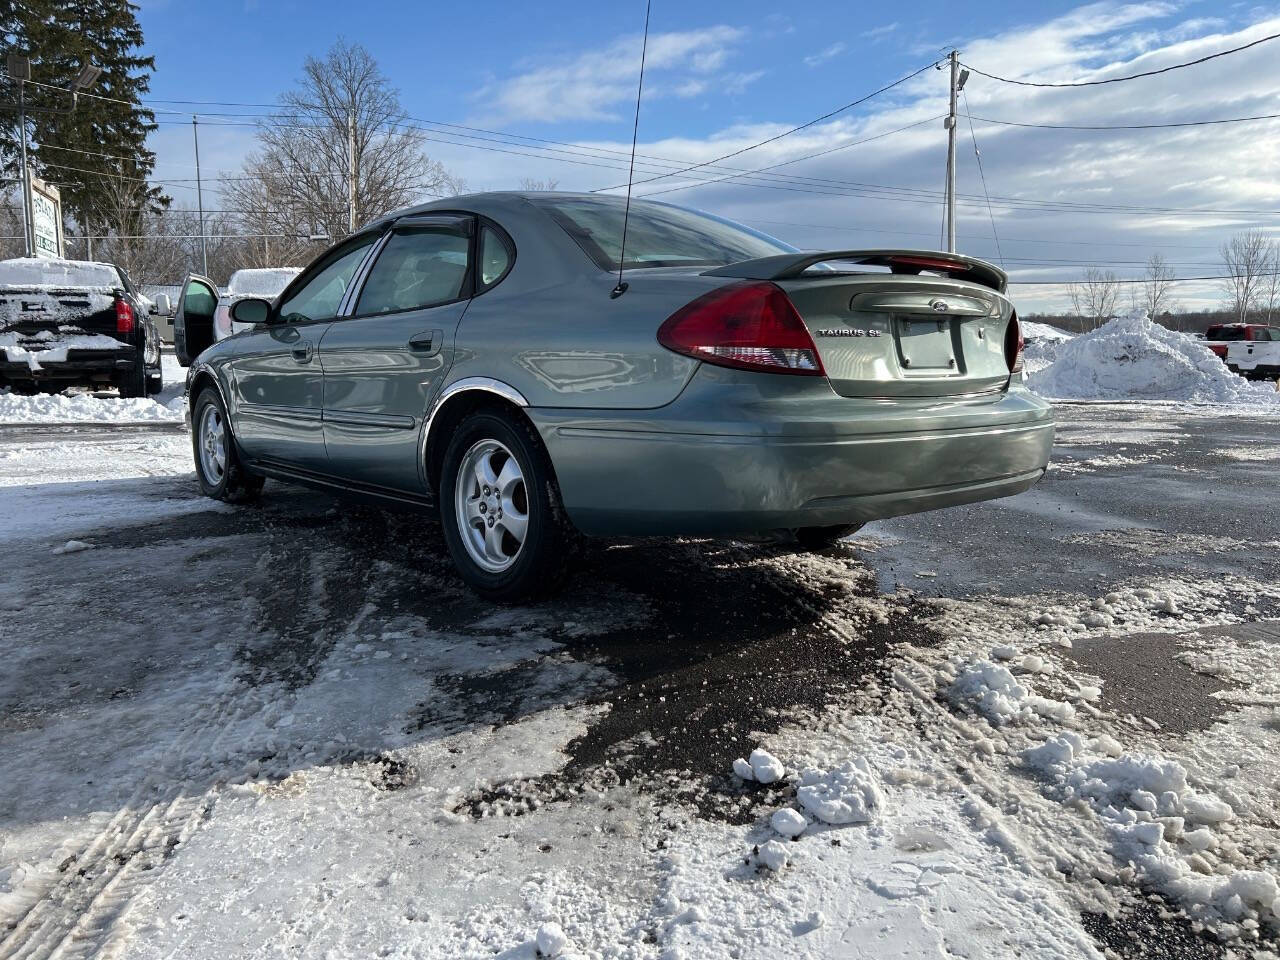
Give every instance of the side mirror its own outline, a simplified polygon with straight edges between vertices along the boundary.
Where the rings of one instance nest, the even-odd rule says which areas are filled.
[[[271,304],[265,299],[251,297],[238,300],[232,304],[230,310],[231,320],[236,323],[252,325],[266,323],[271,313]]]
[[[173,308],[171,300],[167,294],[159,293],[154,298],[151,312],[156,315],[161,315],[166,316],[173,314]]]

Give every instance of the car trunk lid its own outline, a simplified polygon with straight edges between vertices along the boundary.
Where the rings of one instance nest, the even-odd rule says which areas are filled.
[[[990,264],[953,254],[880,250],[807,253],[739,263],[707,273],[773,281],[786,292],[811,334],[833,390],[848,397],[921,398],[966,395],[1005,389],[1011,377],[1004,336],[1014,311],[1003,294],[1006,275]],[[843,269],[828,268],[837,262]]]

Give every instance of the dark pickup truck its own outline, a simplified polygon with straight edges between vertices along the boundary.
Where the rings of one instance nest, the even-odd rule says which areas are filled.
[[[29,258],[0,261],[0,388],[7,387],[16,392],[58,392],[71,385],[115,386],[122,397],[141,397],[156,393],[162,388],[160,338],[150,314],[158,308],[139,293],[123,270],[112,263]]]

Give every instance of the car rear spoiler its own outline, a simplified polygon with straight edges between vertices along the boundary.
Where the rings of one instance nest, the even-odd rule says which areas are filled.
[[[956,253],[922,250],[871,250],[823,251],[786,254],[742,261],[706,271],[704,275],[776,281],[795,279],[816,264],[835,261],[877,266],[888,266],[893,274],[917,274],[925,270],[941,272],[952,278],[977,283],[1002,293],[1007,289],[1008,276],[1003,270],[988,262]]]

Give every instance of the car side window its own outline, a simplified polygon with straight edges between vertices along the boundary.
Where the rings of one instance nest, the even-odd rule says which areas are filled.
[[[506,241],[497,230],[485,225],[481,229],[479,241],[479,288],[483,290],[497,283],[506,274],[512,263],[512,253]]]
[[[397,229],[386,243],[372,267],[360,293],[355,316],[367,316],[425,308],[462,299],[469,285],[468,274],[470,237],[460,229],[447,226],[433,225]]]
[[[285,322],[294,323],[330,319],[336,316],[338,308],[356,270],[366,255],[370,246],[377,238],[371,235],[361,239],[352,246],[341,251],[300,286],[291,292],[288,299],[281,303],[278,310],[278,317]]]
[[[190,277],[185,288],[182,301],[185,315],[199,317],[212,317],[217,303],[217,294],[205,282]]]

